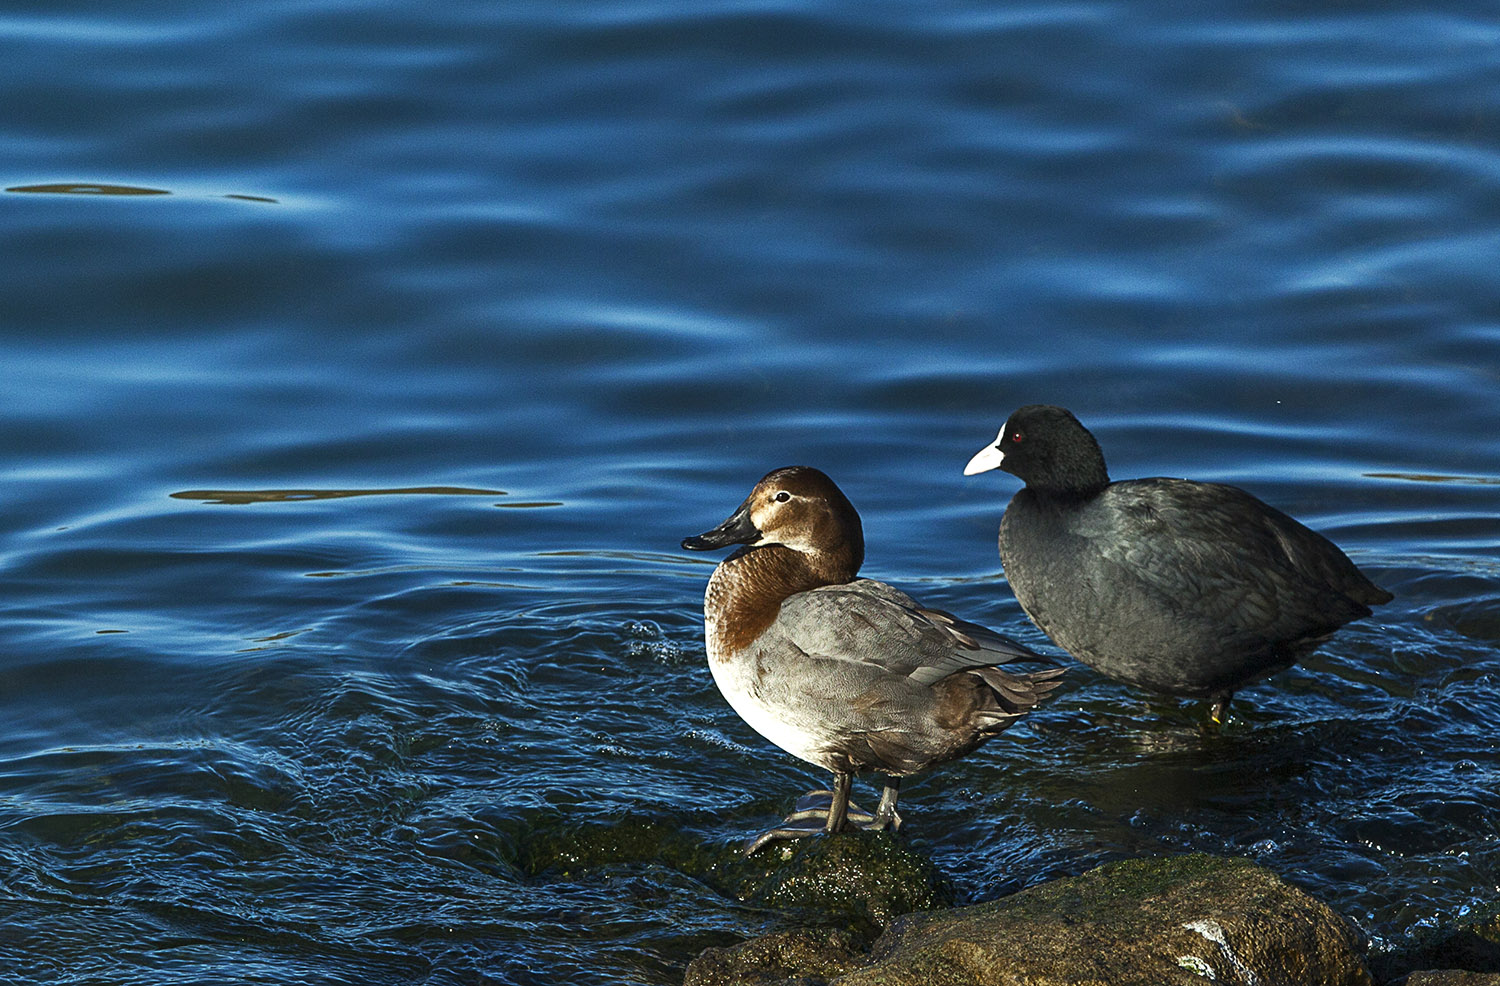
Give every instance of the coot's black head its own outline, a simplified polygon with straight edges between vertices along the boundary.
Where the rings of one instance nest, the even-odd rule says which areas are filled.
[[[965,476],[1000,468],[1022,479],[1028,487],[1042,493],[1076,497],[1090,497],[1103,490],[1109,483],[1104,457],[1095,437],[1067,409],[1049,405],[1028,405],[1015,411],[1003,426],[994,442],[975,455],[964,469]]]

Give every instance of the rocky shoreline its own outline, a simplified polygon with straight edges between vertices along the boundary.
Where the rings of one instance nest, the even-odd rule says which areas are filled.
[[[1500,986],[1500,919],[1476,917],[1399,953],[1373,953],[1362,933],[1328,907],[1251,860],[1195,854],[1112,862],[1078,876],[1050,881],[988,903],[910,911],[884,919],[904,901],[938,899],[920,865],[908,863],[903,870],[926,889],[899,888],[889,879],[866,885],[855,873],[856,857],[868,846],[883,858],[867,860],[876,872],[906,852],[887,840],[842,836],[782,850],[784,862],[753,895],[769,904],[785,880],[800,886],[804,917],[820,886],[829,908],[821,919],[732,946],[706,949],[687,968],[684,986],[1085,986],[1201,986],[1206,983],[1252,986]]]
[[[1304,891],[1252,860],[1198,853],[1118,860],[983,903],[956,907],[953,886],[929,859],[891,834],[849,833],[776,844],[746,858],[733,846],[707,841],[680,817],[634,817],[609,824],[570,824],[564,814],[518,838],[512,859],[524,873],[574,875],[628,863],[668,866],[747,906],[781,915],[780,929],[740,943],[705,949],[686,966],[685,986],[1136,986],[1313,986],[1500,986],[1500,900],[1416,938],[1376,949],[1352,923]]]

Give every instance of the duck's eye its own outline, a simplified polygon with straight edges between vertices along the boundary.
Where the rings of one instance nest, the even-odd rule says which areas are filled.
[[[783,490],[778,492],[774,497],[774,501],[781,503],[787,502],[792,498],[789,492]]]

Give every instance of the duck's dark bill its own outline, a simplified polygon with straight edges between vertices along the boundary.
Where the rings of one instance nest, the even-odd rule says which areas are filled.
[[[761,540],[762,534],[750,518],[749,505],[745,504],[723,523],[716,528],[702,534],[684,539],[681,543],[683,548],[691,550],[712,550],[735,544],[751,544]]]

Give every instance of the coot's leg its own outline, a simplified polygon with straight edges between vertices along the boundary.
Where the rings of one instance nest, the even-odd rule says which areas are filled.
[[[1233,692],[1225,692],[1214,697],[1210,708],[1209,721],[1216,728],[1223,725],[1228,716],[1228,712],[1233,696]]]

